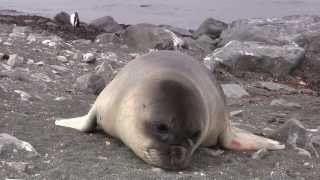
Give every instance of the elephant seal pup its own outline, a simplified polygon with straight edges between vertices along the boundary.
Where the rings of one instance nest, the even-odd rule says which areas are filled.
[[[167,169],[181,169],[187,167],[194,151],[200,146],[212,146],[219,143],[226,148],[234,150],[256,150],[262,148],[274,150],[285,148],[279,142],[258,136],[240,129],[231,126],[226,109],[224,97],[220,87],[209,72],[194,59],[179,52],[171,51],[158,51],[139,57],[127,64],[99,95],[91,109],[86,116],[69,119],[57,120],[54,124],[76,129],[85,132],[93,130],[97,123],[108,134],[120,139],[142,159],[150,164]]]

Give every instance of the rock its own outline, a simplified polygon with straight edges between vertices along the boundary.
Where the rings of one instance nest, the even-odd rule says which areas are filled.
[[[50,65],[51,68],[55,70],[56,70],[63,72],[67,72],[71,70],[69,69],[68,68],[64,66],[54,65]]]
[[[224,150],[219,149],[215,150],[210,148],[201,148],[201,152],[202,151],[207,154],[213,157],[216,157],[222,155],[224,152]]]
[[[16,69],[4,71],[0,72],[2,73],[2,76],[8,77],[15,81],[17,80],[21,81],[25,81],[26,82],[30,81],[30,75],[29,71],[28,71],[24,69],[16,68]]]
[[[283,91],[294,92],[297,90],[293,88],[283,84],[276,83],[269,81],[259,81],[258,83],[258,87],[259,86],[263,88],[273,91]]]
[[[122,41],[120,37],[121,36],[116,35],[118,34],[112,33],[104,33],[99,35],[98,35],[95,40],[96,43],[107,44],[107,43],[120,44]]]
[[[7,60],[11,57],[7,54],[2,54],[1,56],[1,60]]]
[[[299,155],[304,156],[310,158],[312,158],[312,156],[310,152],[302,148],[296,147],[293,149],[296,150],[298,154]]]
[[[276,140],[280,140],[278,141],[283,142],[287,141],[288,143],[289,144],[294,147],[297,147],[297,145],[301,145],[304,146],[309,140],[308,139],[309,132],[299,120],[293,118],[288,120],[281,126],[281,127],[270,134],[268,136]]]
[[[267,155],[268,153],[268,149],[264,148],[261,149],[252,154],[251,157],[253,159],[261,159]]]
[[[76,39],[78,40],[73,40],[72,42],[73,44],[82,45],[88,45],[92,43],[92,41],[91,40],[83,39]]]
[[[70,24],[70,15],[67,13],[63,11],[55,15],[54,19],[57,23],[61,24],[66,25]]]
[[[171,31],[177,35],[181,37],[192,37],[192,34],[189,30],[177,27],[175,27],[168,25],[160,25],[160,27],[167,29]]]
[[[26,172],[30,170],[31,168],[32,170],[32,164],[24,162],[7,162],[3,161],[3,164],[7,166],[8,166],[16,171],[21,173],[22,172]]]
[[[204,34],[207,35],[213,39],[215,39],[219,37],[222,31],[226,29],[228,26],[227,24],[223,22],[212,18],[209,18],[205,20],[200,26],[193,34],[193,36],[197,38],[198,37]]]
[[[174,49],[182,49],[182,48],[186,49],[187,47],[185,44],[185,43],[182,38],[178,37],[176,34],[171,31],[167,29],[163,29],[171,35],[171,37],[173,44]]]
[[[30,27],[26,26],[15,26],[12,31],[13,32],[9,34],[9,37],[13,37],[22,38],[26,37],[26,33],[30,33],[32,31]]]
[[[223,90],[223,91],[227,98],[240,98],[245,96],[249,96],[249,93],[243,88],[239,85],[237,84],[222,84],[221,86]]]
[[[47,75],[43,73],[35,73],[30,76],[33,78],[33,81],[39,81],[48,82],[46,83],[52,82],[52,79]]]
[[[297,108],[301,108],[301,105],[297,103],[291,102],[289,102],[284,99],[280,98],[281,99],[275,99],[271,101],[270,105],[273,106],[281,106],[288,107]]]
[[[66,63],[68,62],[68,59],[64,56],[57,56],[57,60],[61,62]]]
[[[83,56],[82,61],[88,63],[94,63],[96,60],[96,56],[92,53],[85,53],[87,54],[83,54]]]
[[[106,84],[104,79],[101,76],[92,74],[93,73],[90,73],[83,75],[78,78],[77,79],[75,84],[75,88],[80,90],[81,91],[94,94],[97,95],[103,90]]]
[[[268,43],[266,44],[278,45],[293,44],[291,43],[301,41],[300,36],[305,33],[316,32],[320,27],[320,20],[319,16],[305,15],[294,15],[292,16],[287,16],[280,18],[256,19],[245,19],[239,20],[232,22],[228,29],[224,30],[221,35],[221,45],[224,45],[233,40],[244,41],[254,41]]]
[[[125,32],[124,36],[124,40],[128,47],[138,50],[159,49],[165,49],[170,50],[174,49],[172,34],[167,31],[165,31],[165,29],[159,27],[151,24],[147,24],[143,23],[144,24],[139,24],[128,27]]]
[[[59,26],[55,23],[51,22],[47,22],[46,25],[50,27],[50,26],[53,27],[57,27]]]
[[[204,34],[200,36],[196,39],[196,41],[200,46],[208,49],[213,50],[216,48],[217,43],[218,42],[212,39],[207,35]]]
[[[217,65],[221,64],[229,68],[233,71],[246,71],[261,72],[269,73],[276,77],[288,75],[292,70],[296,68],[299,63],[303,60],[305,51],[301,48],[295,45],[285,45],[281,46],[269,45],[263,43],[253,42],[249,42],[231,41],[223,47],[215,50],[215,51],[204,58],[204,62],[208,68],[213,72]]]
[[[163,169],[155,167],[154,166],[151,170],[156,173],[164,173],[165,171]]]
[[[242,115],[244,111],[245,110],[238,110],[234,111],[231,111],[230,113],[230,117],[242,116]]]
[[[20,140],[15,137],[8,134],[2,133],[0,135],[0,154],[4,153],[4,151],[9,152],[7,151],[12,151],[8,153],[12,153],[13,151],[12,147],[13,148],[15,148],[19,150],[25,151],[29,157],[39,156],[39,154],[31,144],[25,141]]]
[[[89,24],[99,30],[104,31],[110,33],[118,32],[119,31],[123,30],[122,26],[117,23],[111,16],[105,16],[94,20]]]
[[[20,56],[16,55],[18,54],[12,54],[14,55],[10,55],[10,57],[8,61],[7,62],[8,65],[12,67],[16,67],[21,66],[24,64],[24,58]]]
[[[22,101],[30,101],[30,100],[32,97],[30,94],[20,90],[15,90],[13,91],[20,95]]]
[[[50,47],[56,47],[57,45],[57,43],[51,40],[45,40],[41,42],[43,43],[42,44],[46,45]]]

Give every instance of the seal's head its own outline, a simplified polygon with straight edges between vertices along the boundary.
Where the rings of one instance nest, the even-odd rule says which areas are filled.
[[[126,119],[127,129],[121,132],[127,131],[126,136],[123,141],[130,140],[125,142],[138,156],[148,163],[162,168],[171,169],[183,169],[189,164],[191,157],[195,149],[199,146],[201,137],[205,124],[204,118],[205,114],[203,104],[200,97],[200,94],[185,83],[173,80],[153,80],[153,82],[146,82],[140,87],[133,90],[129,98],[129,104],[126,104]]]

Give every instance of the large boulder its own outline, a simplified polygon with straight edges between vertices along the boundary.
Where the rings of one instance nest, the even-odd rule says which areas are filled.
[[[127,45],[131,48],[138,50],[159,49],[174,49],[175,43],[175,37],[178,41],[179,39],[174,33],[167,29],[162,28],[155,25],[143,23],[139,24],[128,27],[124,35],[124,40]]]
[[[62,12],[59,13],[55,15],[54,20],[60,24],[65,24],[63,25],[70,24],[70,15],[67,13],[62,11]]]
[[[193,36],[197,38],[204,34],[208,36],[213,39],[218,38],[223,30],[225,30],[228,26],[227,24],[223,22],[212,18],[209,18],[205,20],[200,26],[193,34]]]
[[[282,45],[286,44],[295,43],[298,39],[302,41],[300,37],[303,33],[310,32],[314,32],[319,31],[320,27],[320,16],[298,15],[293,15],[280,18],[262,19],[246,19],[234,21],[227,29],[222,32],[221,37],[221,45],[226,45],[230,40],[247,41],[251,41],[264,42],[269,44],[278,45]]]
[[[122,26],[117,23],[113,18],[114,17],[109,16],[105,16],[94,20],[90,23],[90,25],[96,28],[101,31],[107,32],[108,33],[112,33],[117,32],[123,30]]]
[[[278,46],[274,45],[269,45],[264,43],[258,42],[242,42],[234,40],[225,45],[224,47],[216,49],[215,51],[204,58],[204,63],[210,70],[214,71],[217,65],[221,64],[227,67],[233,71],[245,71],[262,72],[269,73],[275,77],[287,75],[295,68],[304,57],[304,49],[293,44],[289,45]]]

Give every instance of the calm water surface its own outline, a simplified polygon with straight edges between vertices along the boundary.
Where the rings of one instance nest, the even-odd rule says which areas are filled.
[[[169,24],[181,27],[190,28],[196,28],[206,17],[213,17],[228,22],[233,20],[242,18],[269,17],[276,17],[295,14],[315,14],[320,15],[320,0],[0,0],[0,9],[13,9],[21,11],[29,12],[50,17],[63,10],[70,13],[74,11],[78,11],[80,15],[80,20],[88,22],[98,17],[106,15],[112,16],[120,23],[134,24],[144,22],[149,22],[157,24]],[[140,7],[140,5],[147,5],[147,7]]]

